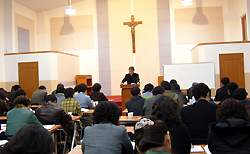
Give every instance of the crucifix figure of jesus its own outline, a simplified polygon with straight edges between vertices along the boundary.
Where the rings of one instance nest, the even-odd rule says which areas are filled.
[[[135,18],[134,15],[131,15],[131,22],[123,22],[123,25],[129,25],[127,26],[131,27],[132,42],[133,52],[134,54],[136,52],[135,47],[135,27],[140,24],[142,24],[142,21],[134,21]]]

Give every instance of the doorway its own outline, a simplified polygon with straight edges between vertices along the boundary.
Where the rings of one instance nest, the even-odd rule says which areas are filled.
[[[245,81],[244,64],[244,54],[242,53],[236,53],[232,54],[221,54],[219,55],[220,67],[220,79],[222,79],[224,77],[228,77],[230,80],[230,82],[234,82],[238,84],[239,88],[245,88]]]
[[[19,77],[19,84],[26,92],[28,97],[31,98],[33,92],[37,90],[39,86],[39,81],[38,66],[38,62],[26,62],[24,63],[18,63]]]

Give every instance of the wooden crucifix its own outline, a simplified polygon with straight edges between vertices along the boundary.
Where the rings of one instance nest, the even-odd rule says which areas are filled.
[[[131,22],[123,22],[123,25],[129,25],[127,26],[131,27],[132,42],[133,53],[135,53],[136,52],[135,47],[135,27],[140,24],[142,24],[142,21],[134,21],[135,18],[134,15],[131,15]]]

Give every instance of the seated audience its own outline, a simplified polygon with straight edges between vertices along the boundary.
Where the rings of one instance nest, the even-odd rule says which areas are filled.
[[[0,116],[2,116],[6,114],[10,109],[10,105],[11,103],[12,102],[8,101],[7,96],[7,92],[3,89],[1,89],[0,92]]]
[[[78,96],[78,86],[77,84],[74,88],[75,93],[74,94],[74,98],[77,94]]]
[[[229,98],[232,98],[232,96],[235,90],[238,89],[238,84],[234,82],[230,82],[229,84],[228,82],[227,89],[228,87]],[[223,99],[223,101],[224,101],[224,100]]]
[[[222,85],[224,86],[216,90],[216,95],[214,101],[222,101],[228,98],[229,96],[227,86],[230,81],[231,80],[227,77],[225,77],[221,79],[221,81]]]
[[[15,99],[14,104],[15,105],[14,109],[13,109],[7,113],[7,118],[6,133],[4,134],[9,135],[15,135],[18,130],[24,126],[30,124],[35,124],[42,125],[32,111],[30,111],[31,102],[29,98],[25,96],[19,96]]]
[[[41,126],[39,125],[35,125],[31,124],[23,127],[16,133],[16,135],[11,138],[9,142],[7,142],[4,146],[3,153],[6,154],[53,154],[54,149],[54,145],[52,137],[50,132]]]
[[[246,100],[248,95],[248,94],[244,88],[240,88],[236,89],[233,93],[232,98],[236,99],[237,100]]]
[[[154,88],[153,91],[153,97],[146,99],[144,103],[143,110],[144,114],[142,115],[151,115],[152,111],[152,107],[155,100],[161,96],[164,95],[165,91],[163,87],[159,86],[158,86]]]
[[[57,103],[56,106],[60,107],[60,104],[65,100],[64,91],[65,89],[63,84],[58,84],[57,87],[55,95],[57,99]]]
[[[171,137],[171,148],[172,153],[177,154],[190,154],[191,144],[188,128],[185,124],[181,122],[181,118],[178,111],[178,107],[176,103],[171,99],[167,96],[160,96],[160,97],[156,99],[153,105],[153,110],[152,115],[154,115],[161,120],[165,122],[169,130]]]
[[[207,95],[208,99],[206,99],[210,102],[208,103],[216,104],[217,105],[214,101],[211,96],[211,89],[209,89],[209,91]],[[193,97],[191,100],[189,105],[194,105],[192,104],[196,103],[196,99]]]
[[[21,89],[20,85],[14,85],[12,88],[12,90],[8,97],[9,101],[11,102],[10,107],[10,109],[13,109],[14,108],[14,104],[13,103],[15,99],[15,92],[20,89]]]
[[[174,103],[177,103],[180,110],[183,106],[183,104],[178,94],[177,94],[173,92],[171,92],[171,84],[167,81],[163,81],[162,80],[161,85],[165,90],[165,95],[170,97],[171,98],[176,102]]]
[[[148,116],[141,119],[136,123],[135,128],[135,132],[134,136],[135,140],[136,148],[140,154],[170,154],[170,148],[171,150],[170,143],[170,138],[168,128],[164,122],[160,120],[153,116]]]
[[[133,154],[133,148],[128,135],[124,126],[118,126],[119,124],[120,109],[119,108],[115,103],[108,101],[101,101],[96,107],[94,112],[92,116],[93,120],[93,126],[89,127],[86,127],[84,131],[84,138],[82,144],[82,150],[83,154],[99,154],[97,153],[106,154]]]
[[[128,110],[128,112],[133,112],[133,115],[136,116],[141,116],[142,114],[142,110],[144,105],[145,99],[140,96],[139,97],[140,92],[140,88],[138,87],[134,87],[132,88],[131,89],[131,93],[133,97],[126,102],[125,105]]]
[[[192,89],[192,93],[196,99],[196,103],[195,104],[184,107],[181,111],[181,116],[182,122],[186,124],[188,128],[192,144],[194,145],[197,144],[207,144],[208,128],[210,123],[215,122],[216,120],[216,111],[218,107],[218,105],[207,102],[209,101],[208,95],[209,91],[209,87],[206,84],[202,83],[198,83],[200,84],[194,86]]]
[[[218,110],[216,115],[217,123],[213,123],[211,124],[209,129],[208,146],[211,153],[216,154],[244,154],[249,153],[250,149],[250,124],[248,121],[248,113],[243,103],[239,102],[238,101],[231,98],[232,99],[227,99],[223,102]]]
[[[183,104],[187,104],[187,98],[185,93],[181,91],[180,86],[178,84],[174,83],[175,84],[171,84],[171,86],[172,92],[173,92],[179,95],[180,98]]]
[[[45,86],[40,86],[38,91],[37,89],[34,93],[33,93],[31,98],[32,104],[36,104],[43,105],[45,104],[45,100],[44,100],[47,94],[47,91]]]
[[[191,100],[193,97],[192,91],[192,87],[193,87],[198,84],[197,82],[193,82],[191,87],[187,90],[188,100]]]
[[[21,89],[20,89],[16,91],[14,95],[15,99],[19,96],[26,96],[26,94],[25,90]]]
[[[99,83],[95,83],[92,88],[93,92],[92,91],[89,95],[91,99],[91,100],[96,101],[100,101],[98,102],[103,101],[108,101],[107,97],[101,92],[100,91],[102,87],[101,86]]]
[[[153,96],[152,91],[154,87],[151,83],[149,83],[145,85],[143,91],[142,95],[141,96],[146,99],[149,98],[151,98]]]
[[[66,99],[61,103],[60,107],[64,109],[66,113],[71,112],[76,115],[82,116],[81,108],[80,103],[74,100],[74,93],[75,93],[73,89],[74,88],[67,88],[66,90],[65,88],[64,94]]]
[[[178,84],[177,81],[178,80],[172,79],[170,81],[171,86],[173,84]]]
[[[58,122],[63,126],[65,126],[65,124],[72,120],[71,115],[70,115],[66,113],[65,112],[63,108],[59,107],[56,106],[57,102],[57,98],[53,95],[48,95],[47,97],[46,95],[45,101],[46,101],[45,105],[35,110],[35,114],[39,121],[43,123],[43,124],[47,124],[51,123],[54,124]]]
[[[80,103],[81,108],[93,109],[94,107],[94,106],[89,96],[86,95],[85,92],[87,90],[87,86],[83,83],[81,84],[79,84],[77,88],[78,88],[78,92],[80,92],[73,98]]]

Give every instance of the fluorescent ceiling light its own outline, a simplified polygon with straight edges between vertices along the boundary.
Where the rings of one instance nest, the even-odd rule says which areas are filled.
[[[74,8],[72,6],[71,0],[69,0],[68,3],[68,7],[65,11],[65,14],[70,15],[76,14],[76,12]]]
[[[182,5],[186,6],[191,5],[193,4],[192,0],[182,0]]]

